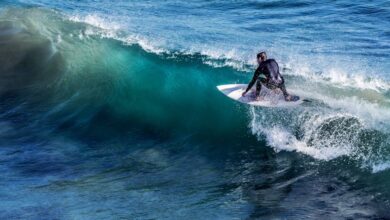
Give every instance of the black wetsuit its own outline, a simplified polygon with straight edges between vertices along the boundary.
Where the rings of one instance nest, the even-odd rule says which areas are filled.
[[[277,62],[273,59],[268,59],[260,63],[254,74],[254,75],[247,88],[246,91],[247,92],[252,88],[256,81],[257,81],[256,86],[256,97],[259,96],[261,89],[261,83],[263,83],[267,88],[271,89],[275,89],[279,88],[284,93],[282,94],[286,97],[289,95],[286,90],[284,83],[284,79],[283,78],[279,72],[279,68]],[[259,78],[260,73],[261,74],[265,75],[266,78]]]

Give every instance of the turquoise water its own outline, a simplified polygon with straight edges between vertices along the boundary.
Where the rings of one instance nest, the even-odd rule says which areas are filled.
[[[0,195],[1,219],[282,219],[323,218],[344,219],[389,218],[390,185],[390,110],[389,54],[390,46],[389,23],[390,6],[386,1],[373,3],[344,1],[332,2],[195,1],[188,3],[176,1],[153,2],[149,1],[82,1],[55,2],[38,0],[34,1],[7,1],[0,3],[0,98],[0,168],[2,172]],[[266,49],[268,54],[279,61],[289,90],[312,101],[295,108],[252,108],[229,100],[216,89],[216,85],[248,82],[255,67],[255,53]]]

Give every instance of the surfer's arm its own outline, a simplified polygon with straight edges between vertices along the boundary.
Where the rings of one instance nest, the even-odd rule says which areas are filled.
[[[252,88],[258,78],[260,74],[260,73],[259,69],[257,69],[254,74],[252,79],[249,83],[247,87],[247,88],[243,94],[243,96]]]

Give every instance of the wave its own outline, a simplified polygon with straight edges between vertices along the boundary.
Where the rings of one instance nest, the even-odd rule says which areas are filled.
[[[82,136],[92,135],[101,138],[117,137],[141,129],[158,134],[172,135],[179,133],[198,136],[207,140],[232,140],[246,137],[248,122],[253,135],[262,140],[277,151],[296,151],[321,160],[332,160],[345,157],[359,162],[360,166],[375,172],[387,169],[390,160],[389,143],[390,109],[389,83],[384,80],[355,75],[332,69],[318,73],[302,64],[300,70],[294,69],[294,62],[287,62],[283,69],[289,90],[312,101],[293,109],[259,109],[242,106],[227,99],[215,89],[217,85],[250,80],[247,72],[253,69],[254,65],[249,57],[239,50],[218,50],[203,48],[194,48],[186,50],[174,50],[164,47],[162,42],[150,41],[147,37],[126,33],[120,25],[95,15],[79,16],[68,16],[59,12],[38,8],[12,8],[1,12],[0,18],[0,39],[6,46],[0,51],[1,73],[2,80],[1,97],[8,102],[1,114],[1,119],[5,120],[22,115],[27,118],[19,123],[35,122],[26,127],[37,126],[36,130],[42,131],[42,127],[54,131],[78,133]],[[6,59],[12,49],[13,57]]]
[[[180,55],[176,58],[160,56],[145,50],[138,45],[128,45],[104,35],[101,29],[66,19],[59,13],[38,8],[24,9],[15,8],[2,13],[0,20],[12,21],[10,25],[0,29],[1,34],[10,33],[11,42],[7,42],[10,48],[14,48],[18,45],[23,45],[20,51],[14,51],[21,59],[12,59],[13,64],[1,74],[15,84],[19,78],[24,80],[17,83],[18,87],[14,88],[4,83],[2,96],[8,105],[2,117],[6,119],[17,110],[31,116],[33,121],[38,121],[37,126],[47,125],[53,130],[75,131],[91,135],[103,133],[104,138],[116,133],[125,133],[133,129],[143,129],[161,134],[186,133],[209,136],[227,135],[236,131],[226,126],[230,124],[243,131],[245,127],[245,114],[241,114],[233,108],[231,103],[215,91],[216,82],[221,82],[227,79],[233,80],[236,73],[232,70],[215,70],[202,64],[201,59]],[[0,55],[6,58],[8,51],[2,50]],[[111,133],[105,131],[109,120]],[[37,39],[36,42],[46,42],[38,45],[29,39]],[[15,26],[21,27],[18,32],[12,31]],[[7,66],[7,59],[2,59],[3,66]],[[47,59],[41,52],[47,50]],[[27,64],[32,64],[27,68],[19,69]],[[26,76],[32,76],[31,82],[27,80]],[[224,112],[219,111],[221,107],[226,108]],[[18,93],[9,95],[13,90]]]

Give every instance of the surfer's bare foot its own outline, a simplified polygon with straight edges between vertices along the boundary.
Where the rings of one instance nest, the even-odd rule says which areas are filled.
[[[256,96],[255,101],[262,101],[263,99],[264,98],[260,96]]]
[[[289,95],[285,97],[285,101],[291,101],[292,100],[292,96],[290,95]]]

